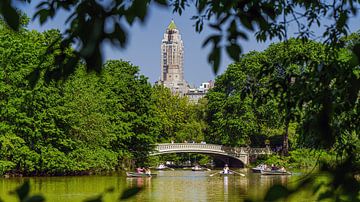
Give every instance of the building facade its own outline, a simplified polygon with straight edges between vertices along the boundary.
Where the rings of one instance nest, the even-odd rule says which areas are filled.
[[[200,85],[200,87],[196,88],[189,88],[188,93],[187,91],[186,95],[189,99],[190,102],[194,103],[198,103],[199,99],[203,98],[210,89],[214,87],[214,82],[212,81],[208,81],[210,82],[205,82]]]
[[[190,88],[190,85],[186,81],[184,77],[184,45],[179,31],[176,25],[172,19],[164,34],[161,45],[161,73],[160,80],[155,83],[164,86],[170,89],[173,94],[177,94],[181,96],[187,96],[192,103],[197,103],[200,98],[204,97],[208,90],[212,88],[214,84],[212,81],[200,84],[202,85],[198,88],[194,87]]]
[[[173,20],[172,20],[168,26],[164,34],[161,45],[161,75],[160,79],[157,83],[163,85],[171,90],[173,94],[185,95],[189,88],[187,83],[184,78],[184,47],[179,30],[177,28]]]

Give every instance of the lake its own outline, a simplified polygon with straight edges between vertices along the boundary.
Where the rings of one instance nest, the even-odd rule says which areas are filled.
[[[59,177],[39,177],[0,179],[0,198],[6,202],[18,201],[16,197],[8,193],[13,190],[27,179],[30,180],[31,190],[31,194],[36,194],[41,193],[46,199],[46,201],[55,202],[73,201],[78,202],[94,197],[103,192],[107,189],[113,187],[115,192],[105,194],[104,201],[117,201],[122,191],[130,187],[139,186],[143,187],[142,191],[128,201],[159,201],[163,202],[168,201],[242,201],[248,197],[256,198],[263,197],[269,187],[277,183],[290,186],[295,185],[301,177],[300,173],[295,173],[291,176],[263,176],[259,174],[255,174],[246,169],[236,170],[238,172],[246,173],[246,178],[238,175],[222,177],[217,174],[211,177],[210,175],[219,171],[196,172],[189,170],[180,170],[152,172],[158,174],[158,177],[146,178],[127,178],[124,173],[120,173],[109,176],[81,176]],[[312,201],[309,195],[305,193],[300,193],[300,195],[289,199],[289,201]]]

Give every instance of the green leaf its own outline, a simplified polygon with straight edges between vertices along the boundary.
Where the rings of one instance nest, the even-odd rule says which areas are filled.
[[[231,58],[235,61],[238,61],[240,57],[241,51],[241,49],[239,45],[235,44],[231,44],[231,45],[226,47],[227,52]]]
[[[39,195],[36,195],[32,196],[30,198],[26,198],[23,202],[44,202],[45,200],[45,198],[43,196]]]
[[[21,201],[22,201],[28,196],[30,189],[29,181],[27,179],[22,185],[15,190],[15,192],[19,198],[20,200]]]
[[[162,6],[163,6],[167,7],[168,5],[168,1],[166,0],[155,0],[155,2]]]
[[[98,195],[100,196],[96,196],[96,197],[84,200],[84,202],[102,202],[102,195]]]
[[[209,37],[203,42],[202,47],[205,47],[208,43],[212,41],[212,42],[216,47],[216,43],[217,45],[220,41],[221,37],[221,35],[213,35]]]
[[[42,9],[38,11],[34,16],[34,18],[39,17],[39,20],[41,25],[44,24],[50,15],[50,14],[49,10],[45,9]]]
[[[139,193],[142,189],[141,187],[132,187],[134,188],[130,188],[124,191],[119,199],[120,200],[124,200],[134,196]]]
[[[287,197],[290,193],[290,191],[285,187],[281,185],[275,185],[271,187],[267,192],[264,199],[266,201],[275,201],[282,198]]]
[[[254,31],[254,28],[252,24],[252,20],[247,17],[243,16],[245,17],[240,17],[240,20],[243,25],[248,29],[252,31]]]
[[[20,23],[20,19],[19,14],[16,10],[16,9],[11,6],[11,2],[13,1],[7,0],[1,0],[0,3],[0,12],[2,15],[5,21],[9,26],[12,29],[16,31],[20,30],[19,29]]]
[[[208,58],[208,62],[213,65],[213,71],[216,75],[219,69],[221,57],[221,52],[219,47],[215,46],[212,50],[213,51],[209,54]]]
[[[330,191],[326,191],[322,193],[321,193],[317,199],[319,201],[323,200],[324,199],[334,198],[333,197],[333,193]]]

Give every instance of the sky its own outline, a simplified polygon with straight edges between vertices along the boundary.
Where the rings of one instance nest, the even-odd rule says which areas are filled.
[[[169,23],[173,19],[179,30],[184,44],[184,77],[187,82],[192,85],[199,86],[202,82],[206,82],[210,80],[214,80],[216,75],[214,74],[210,65],[207,61],[207,57],[211,47],[202,48],[203,41],[211,34],[211,30],[205,27],[204,31],[200,33],[195,32],[194,21],[190,19],[195,12],[193,8],[187,8],[181,16],[177,14],[173,14],[171,10],[156,6],[152,6],[148,15],[145,23],[138,22],[128,29],[128,42],[125,49],[115,48],[108,44],[103,47],[105,60],[112,59],[119,59],[128,61],[134,65],[141,67],[139,72],[147,77],[152,84],[160,78],[160,48],[163,35]],[[54,19],[45,23],[44,25],[40,26],[37,20],[32,20],[27,28],[41,31],[54,28],[60,30],[64,30],[64,22],[67,16],[60,12]],[[262,43],[256,41],[253,33],[249,33],[249,41],[239,41],[244,54],[254,50],[260,51],[266,49],[267,46],[274,41],[269,41]],[[218,75],[225,71],[227,66],[233,62],[233,61],[223,54]],[[352,32],[360,29],[360,17],[352,19],[349,23],[349,27]],[[36,4],[34,0],[31,5],[23,6],[22,9],[28,16],[33,16]]]

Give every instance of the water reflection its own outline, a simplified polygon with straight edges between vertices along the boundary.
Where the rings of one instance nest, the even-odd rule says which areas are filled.
[[[143,187],[143,190],[129,201],[221,201],[241,201],[247,197],[258,198],[263,196],[268,188],[277,183],[285,185],[295,180],[301,176],[264,176],[247,172],[244,178],[238,175],[228,176],[223,176],[217,175],[210,177],[211,172],[197,172],[182,170],[177,170],[173,171],[166,171],[158,172],[158,177],[144,178],[127,178],[122,174],[111,176],[93,176],[71,177],[48,177],[30,178],[32,193],[42,193],[48,201],[60,202],[65,201],[82,201],[87,198],[101,193],[106,189],[110,187],[115,187],[115,193],[105,195],[105,201],[116,201],[123,190],[130,187]],[[13,190],[17,186],[23,182],[26,178],[15,178],[11,179],[0,179],[0,197],[5,201],[17,201],[16,198],[8,195],[9,190]]]
[[[141,178],[136,178],[132,177],[132,178],[129,177],[125,180],[127,181],[127,185],[129,185],[129,187],[141,187],[149,189],[150,188],[151,190],[151,183],[152,179],[151,177]]]
[[[227,176],[222,177],[224,178],[224,201],[228,201],[228,176]]]

